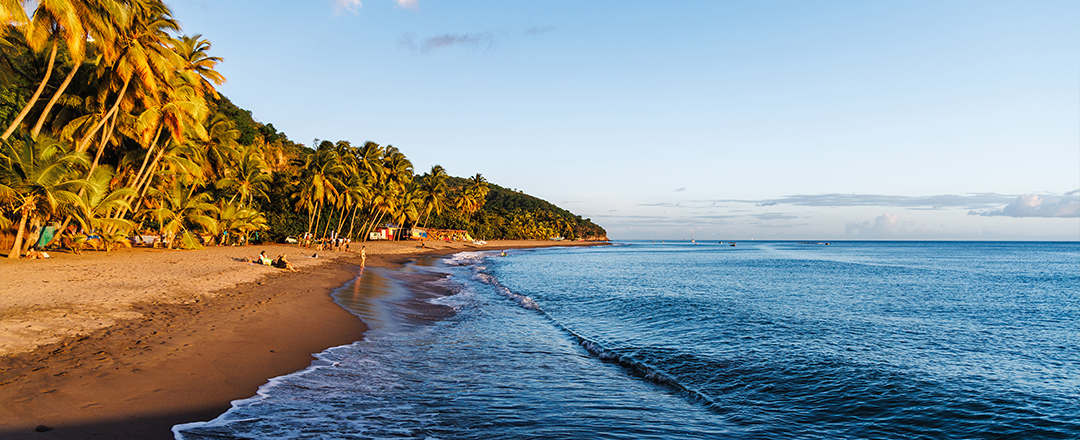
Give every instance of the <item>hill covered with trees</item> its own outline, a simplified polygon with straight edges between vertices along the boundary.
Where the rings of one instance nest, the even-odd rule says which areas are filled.
[[[309,146],[297,143],[219,94],[215,88],[226,80],[215,68],[223,60],[210,55],[211,43],[200,35],[184,35],[167,5],[159,0],[65,0],[44,2],[0,1],[0,143],[0,230],[8,231],[10,257],[17,257],[38,242],[35,235],[49,225],[60,231],[47,245],[76,244],[90,233],[108,245],[125,245],[131,236],[150,233],[165,238],[170,247],[196,248],[206,243],[230,244],[255,239],[273,240],[309,233],[319,238],[336,233],[357,239],[379,225],[418,226],[469,230],[475,238],[606,238],[602,228],[547,202],[491,184],[479,174],[468,179],[449,177],[439,165],[419,175],[402,151],[388,144],[315,141]]]

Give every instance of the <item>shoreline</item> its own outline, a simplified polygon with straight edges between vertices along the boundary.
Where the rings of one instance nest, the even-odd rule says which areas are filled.
[[[361,340],[367,327],[360,319],[334,302],[330,293],[358,275],[359,255],[331,252],[319,260],[291,258],[299,266],[297,274],[231,260],[237,252],[255,255],[261,250],[299,252],[296,247],[266,245],[214,252],[210,272],[219,271],[215,264],[226,265],[218,277],[239,266],[241,283],[200,293],[192,285],[181,295],[147,295],[147,285],[125,286],[112,296],[141,298],[111,312],[130,316],[78,335],[69,335],[34,348],[0,357],[0,436],[7,438],[42,438],[35,428],[44,425],[50,438],[173,438],[171,427],[176,424],[211,420],[230,408],[231,401],[250,397],[271,378],[303,370],[315,360],[313,353]],[[367,266],[397,268],[417,257],[477,250],[593,245],[598,243],[531,241],[503,241],[481,246],[462,243],[428,243],[432,248],[420,249],[413,243],[368,243]],[[29,307],[0,294],[0,324],[31,318],[48,321],[64,310],[79,310],[78,304],[40,302]],[[0,265],[0,273],[25,296],[53,289],[34,285],[34,280],[56,279],[44,265],[22,269],[16,265]],[[138,250],[113,252],[139,254],[116,259],[111,264],[131,265],[131,261],[190,255],[199,256],[201,251]],[[182,271],[175,279],[162,279],[162,272],[150,277],[150,284],[171,286],[196,278]],[[85,304],[98,308],[101,291]],[[192,284],[213,286],[223,281],[210,276],[208,282]],[[65,259],[77,266],[80,255]],[[78,276],[66,281],[84,284]],[[96,265],[101,261],[83,261],[83,265]],[[55,266],[71,272],[70,264]]]

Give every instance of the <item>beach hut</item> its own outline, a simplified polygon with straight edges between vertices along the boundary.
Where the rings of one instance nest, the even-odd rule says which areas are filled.
[[[395,240],[395,235],[400,228],[390,227],[378,227],[370,234],[369,240]]]
[[[409,238],[413,240],[425,240],[429,238],[428,230],[422,228],[418,228],[414,227],[415,228],[411,228]]]

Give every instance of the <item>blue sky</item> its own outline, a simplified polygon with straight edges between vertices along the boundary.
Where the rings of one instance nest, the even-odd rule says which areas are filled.
[[[230,80],[220,89],[235,102],[297,141],[310,145],[312,138],[391,144],[401,149],[421,172],[439,163],[457,177],[481,173],[492,182],[540,197],[602,224],[612,238],[671,239],[765,239],[828,240],[853,239],[1080,240],[1080,25],[1080,2],[908,1],[765,1],[743,2],[550,1],[316,0],[174,0],[169,2],[187,34],[201,33],[213,43],[212,53],[225,59],[219,70]]]

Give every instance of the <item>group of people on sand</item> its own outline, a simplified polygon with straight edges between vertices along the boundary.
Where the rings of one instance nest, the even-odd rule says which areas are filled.
[[[265,251],[261,251],[258,256],[252,259],[251,263],[274,267],[276,268],[287,269],[295,272],[295,268],[286,258],[286,254],[281,254],[274,261],[267,256]],[[359,252],[361,259],[361,267],[366,266],[366,247],[362,246]],[[314,258],[319,258],[317,253],[312,256]]]
[[[301,244],[308,246],[314,245],[315,249],[320,251],[325,250],[334,250],[342,252],[349,252],[350,250],[351,239],[339,236],[337,232],[333,232],[330,237],[326,237],[315,239],[311,233],[306,233],[301,236]]]
[[[286,254],[279,255],[276,260],[272,260],[266,255],[265,251],[261,251],[259,255],[254,260],[253,258],[252,263],[284,269],[287,269],[295,272],[295,269],[291,263],[287,261]]]

